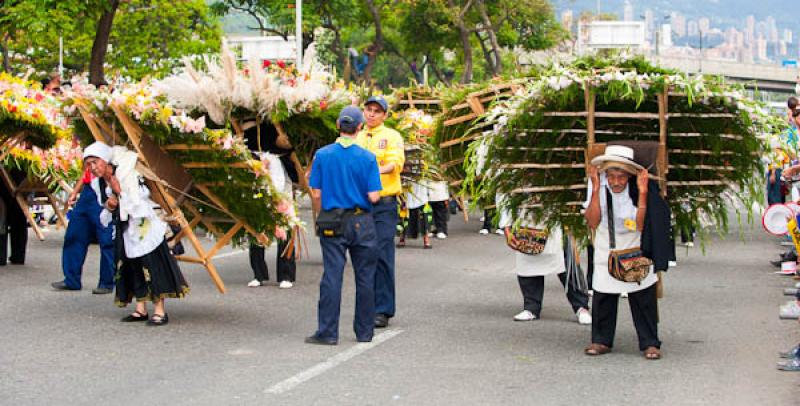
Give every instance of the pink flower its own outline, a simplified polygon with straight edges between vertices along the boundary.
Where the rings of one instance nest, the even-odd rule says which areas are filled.
[[[278,226],[276,226],[274,236],[275,234],[275,237],[281,240],[285,240],[287,239],[287,235],[286,230]]]
[[[276,208],[278,212],[284,215],[289,216],[293,215],[294,209],[293,211],[293,206],[290,201],[286,200],[281,200],[278,204]]]

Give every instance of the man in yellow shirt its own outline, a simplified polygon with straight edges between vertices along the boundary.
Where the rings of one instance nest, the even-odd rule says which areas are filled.
[[[372,211],[377,235],[378,262],[375,277],[375,326],[380,328],[388,326],[388,319],[395,315],[395,249],[394,238],[399,219],[397,207],[397,197],[402,191],[400,174],[405,161],[403,139],[397,131],[383,126],[388,114],[388,104],[382,96],[372,96],[364,104],[364,115],[367,127],[359,133],[356,139],[356,143],[376,155],[379,168],[382,187],[379,201],[375,203]]]

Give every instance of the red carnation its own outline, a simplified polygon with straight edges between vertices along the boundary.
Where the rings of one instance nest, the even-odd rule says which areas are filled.
[[[17,106],[12,104],[13,105],[9,105],[9,109],[8,107],[9,112],[13,113],[17,111]]]
[[[262,66],[263,68],[267,68],[271,66],[271,61],[269,60],[263,60],[262,62]]]
[[[45,97],[40,93],[36,93],[35,97],[34,97],[37,102],[41,102]]]
[[[281,69],[285,69],[286,67],[286,63],[283,61],[278,59],[277,64]]]

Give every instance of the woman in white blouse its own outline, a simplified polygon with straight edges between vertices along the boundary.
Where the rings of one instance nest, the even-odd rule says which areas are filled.
[[[594,243],[595,251],[593,260],[594,268],[592,286],[594,291],[592,305],[592,343],[585,350],[586,355],[600,355],[610,352],[613,346],[616,324],[619,295],[627,292],[639,343],[639,348],[647,359],[657,359],[661,357],[657,325],[658,320],[656,288],[657,277],[653,270],[640,282],[623,282],[612,277],[608,270],[608,261],[610,246],[609,221],[613,221],[615,249],[619,250],[640,247],[647,209],[649,176],[647,170],[633,160],[633,149],[622,146],[608,146],[605,154],[593,159],[588,170],[589,178],[588,196],[585,215],[588,225],[594,232]],[[635,202],[631,195],[629,181],[635,177],[635,186],[638,191]],[[613,205],[613,219],[608,218],[608,200],[609,196]]]

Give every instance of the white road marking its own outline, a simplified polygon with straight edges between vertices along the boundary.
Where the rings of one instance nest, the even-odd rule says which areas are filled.
[[[388,330],[374,337],[370,343],[360,343],[334,356],[266,389],[263,393],[276,394],[281,394],[289,391],[301,384],[375,347],[402,333],[404,330]]]

